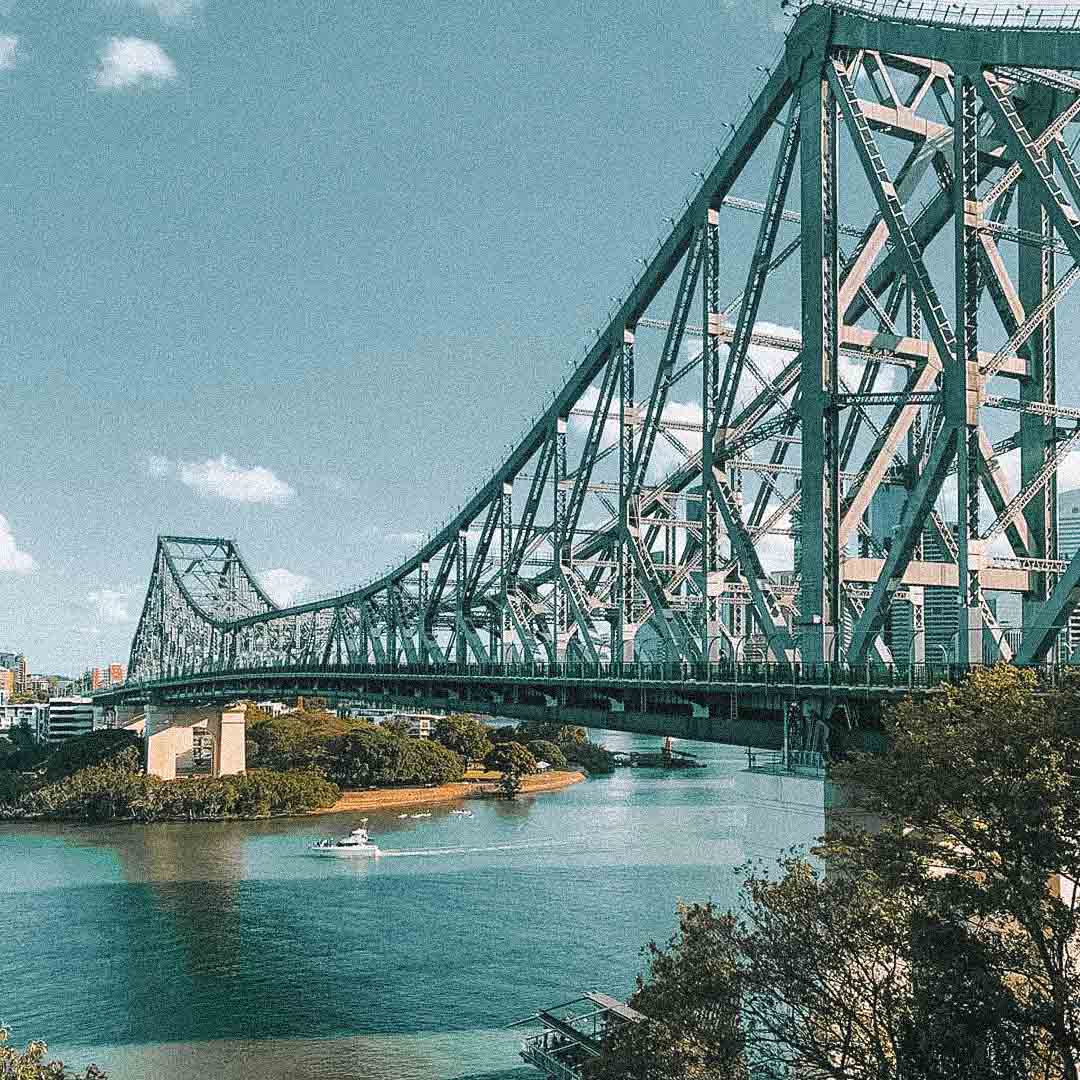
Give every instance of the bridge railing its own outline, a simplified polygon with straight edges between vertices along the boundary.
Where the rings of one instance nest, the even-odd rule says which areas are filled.
[[[1002,2],[948,3],[943,0],[799,0],[797,10],[817,5],[827,6],[843,11],[896,21],[952,27],[978,27],[1033,30],[1065,30],[1080,29],[1080,5],[1075,3],[1053,4],[1006,3]]]
[[[124,689],[226,678],[231,681],[272,677],[344,677],[494,680],[504,682],[543,682],[606,684],[623,682],[680,685],[721,685],[734,691],[742,686],[787,689],[797,696],[800,689],[890,690],[929,689],[944,683],[958,683],[970,672],[984,666],[929,663],[908,665],[850,664],[839,662],[730,661],[720,660],[708,662],[664,661],[555,662],[537,661],[462,664],[454,662],[419,664],[400,663],[263,665],[241,668],[222,666],[179,670],[162,679],[129,682]],[[1040,687],[1058,686],[1066,673],[1080,670],[1076,665],[1057,664],[1033,667]]]

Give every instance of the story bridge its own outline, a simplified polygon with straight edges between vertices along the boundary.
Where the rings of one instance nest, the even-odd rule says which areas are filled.
[[[369,696],[773,746],[793,699],[801,704],[800,745],[820,749],[829,733],[866,731],[880,702],[956,677],[972,665],[1008,660],[1052,674],[1069,655],[1068,622],[1080,588],[1080,555],[1059,558],[1058,485],[1080,443],[1080,378],[1070,347],[1079,324],[1068,295],[1080,274],[1080,169],[1074,152],[1080,115],[1080,8],[881,0],[816,0],[799,5],[775,67],[666,236],[548,408],[460,510],[399,567],[350,592],[284,609],[273,604],[230,540],[161,536],[124,687],[98,697],[104,707],[190,707],[255,695]],[[1066,342],[1064,378],[1058,378],[1058,338]]]

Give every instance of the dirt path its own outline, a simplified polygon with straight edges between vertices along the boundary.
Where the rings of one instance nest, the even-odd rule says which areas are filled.
[[[462,782],[427,788],[401,788],[360,791],[346,790],[333,806],[310,812],[316,814],[369,811],[433,803],[463,800],[476,790],[477,784]],[[573,771],[553,771],[523,777],[520,794],[527,795],[556,790],[575,784],[585,779],[584,773]],[[494,773],[488,783],[498,778]]]

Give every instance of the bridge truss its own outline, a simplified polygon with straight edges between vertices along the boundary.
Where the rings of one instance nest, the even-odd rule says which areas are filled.
[[[1080,115],[1080,16],[1073,7],[1018,12],[1014,6],[832,0],[804,4],[787,37],[783,58],[592,348],[531,429],[458,514],[393,571],[355,591],[286,609],[275,607],[228,540],[162,537],[130,660],[130,679],[153,682],[192,672],[282,667],[628,661],[642,655],[691,663],[723,657],[859,665],[921,662],[925,653],[925,596],[936,589],[956,607],[951,660],[967,665],[998,656],[1032,664],[1051,657],[1080,587],[1080,558],[1058,559],[1057,484],[1080,437],[1080,402],[1062,404],[1080,380],[1057,378],[1058,323],[1075,331],[1064,303],[1080,272],[1080,168],[1071,145]],[[1007,635],[990,602],[1005,594],[1018,598],[1019,628]]]

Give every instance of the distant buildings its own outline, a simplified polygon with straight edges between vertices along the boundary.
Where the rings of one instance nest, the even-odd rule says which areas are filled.
[[[97,667],[87,670],[79,681],[81,690],[85,693],[90,693],[101,690],[106,690],[124,683],[126,675],[124,665],[117,663],[111,663],[103,667]]]
[[[45,738],[51,744],[55,744],[75,736],[85,735],[94,730],[94,708],[92,699],[84,697],[58,697],[50,700],[47,706],[47,714],[45,726]]]

